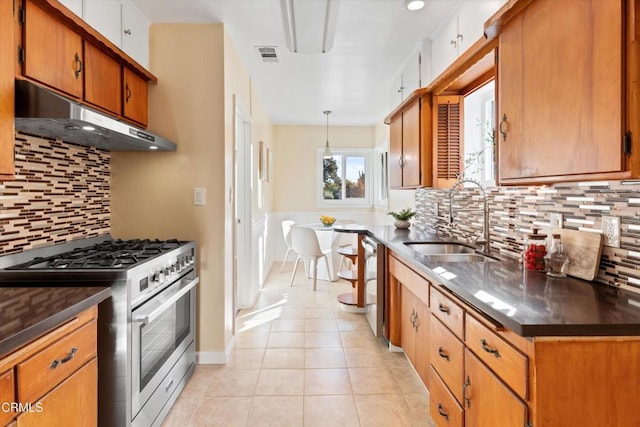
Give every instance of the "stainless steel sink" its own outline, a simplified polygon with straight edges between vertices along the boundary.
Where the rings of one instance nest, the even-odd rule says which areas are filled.
[[[433,261],[438,262],[496,262],[497,260],[491,257],[482,254],[474,253],[449,253],[445,254],[441,253],[442,254],[433,254],[427,255],[427,258]]]
[[[450,242],[406,242],[404,243],[416,252],[423,255],[431,255],[438,254],[436,255],[453,254],[475,254],[475,249],[460,243]]]

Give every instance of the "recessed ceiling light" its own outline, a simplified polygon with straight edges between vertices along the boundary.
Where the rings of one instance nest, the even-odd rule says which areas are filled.
[[[421,9],[423,8],[425,4],[424,0],[406,0],[405,2],[405,6],[408,10],[412,11],[416,11]]]
[[[82,125],[82,129],[88,131],[94,131],[95,129],[95,127],[87,125],[83,126]]]

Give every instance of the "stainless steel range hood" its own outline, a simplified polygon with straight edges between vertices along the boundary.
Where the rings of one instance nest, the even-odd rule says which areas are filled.
[[[65,98],[28,81],[16,79],[15,126],[17,131],[33,135],[60,139],[67,142],[85,146],[93,146],[103,150],[112,151],[175,151],[177,147],[174,143],[156,135],[111,118]]]

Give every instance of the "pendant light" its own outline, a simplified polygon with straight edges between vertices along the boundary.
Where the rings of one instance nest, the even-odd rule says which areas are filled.
[[[328,134],[329,130],[329,114],[331,114],[331,111],[327,110],[323,111],[327,118],[326,121],[327,122],[326,129],[326,136],[327,134],[325,148],[323,153],[323,157],[326,159],[332,157],[332,153],[329,146],[329,138]]]

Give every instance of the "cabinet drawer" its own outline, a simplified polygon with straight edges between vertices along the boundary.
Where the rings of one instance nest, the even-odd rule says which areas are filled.
[[[96,321],[94,320],[58,340],[23,362],[17,365],[17,377],[18,381],[17,394],[19,402],[34,402],[47,392],[69,376],[97,354],[97,336]]]
[[[463,410],[461,406],[456,401],[442,381],[436,371],[431,366],[430,391],[430,413],[431,417],[435,422],[437,426],[443,426],[462,427],[464,419]]]
[[[431,310],[434,315],[442,321],[444,325],[448,327],[459,339],[463,340],[463,324],[464,310],[450,299],[434,287],[432,285],[431,290]]]
[[[8,403],[15,402],[14,387],[14,376],[13,369],[11,369],[1,374],[0,375],[0,403]],[[4,426],[12,419],[15,414],[11,411],[5,409],[0,411],[0,425]]]
[[[437,318],[432,318],[430,324],[430,343],[429,350],[431,363],[449,389],[458,401],[462,403],[463,371],[464,360],[463,362],[464,346]]]
[[[489,329],[477,320],[471,316],[467,316],[466,325],[466,345],[470,349],[488,366],[513,390],[522,398],[527,399],[528,381],[528,358],[510,345]]]

